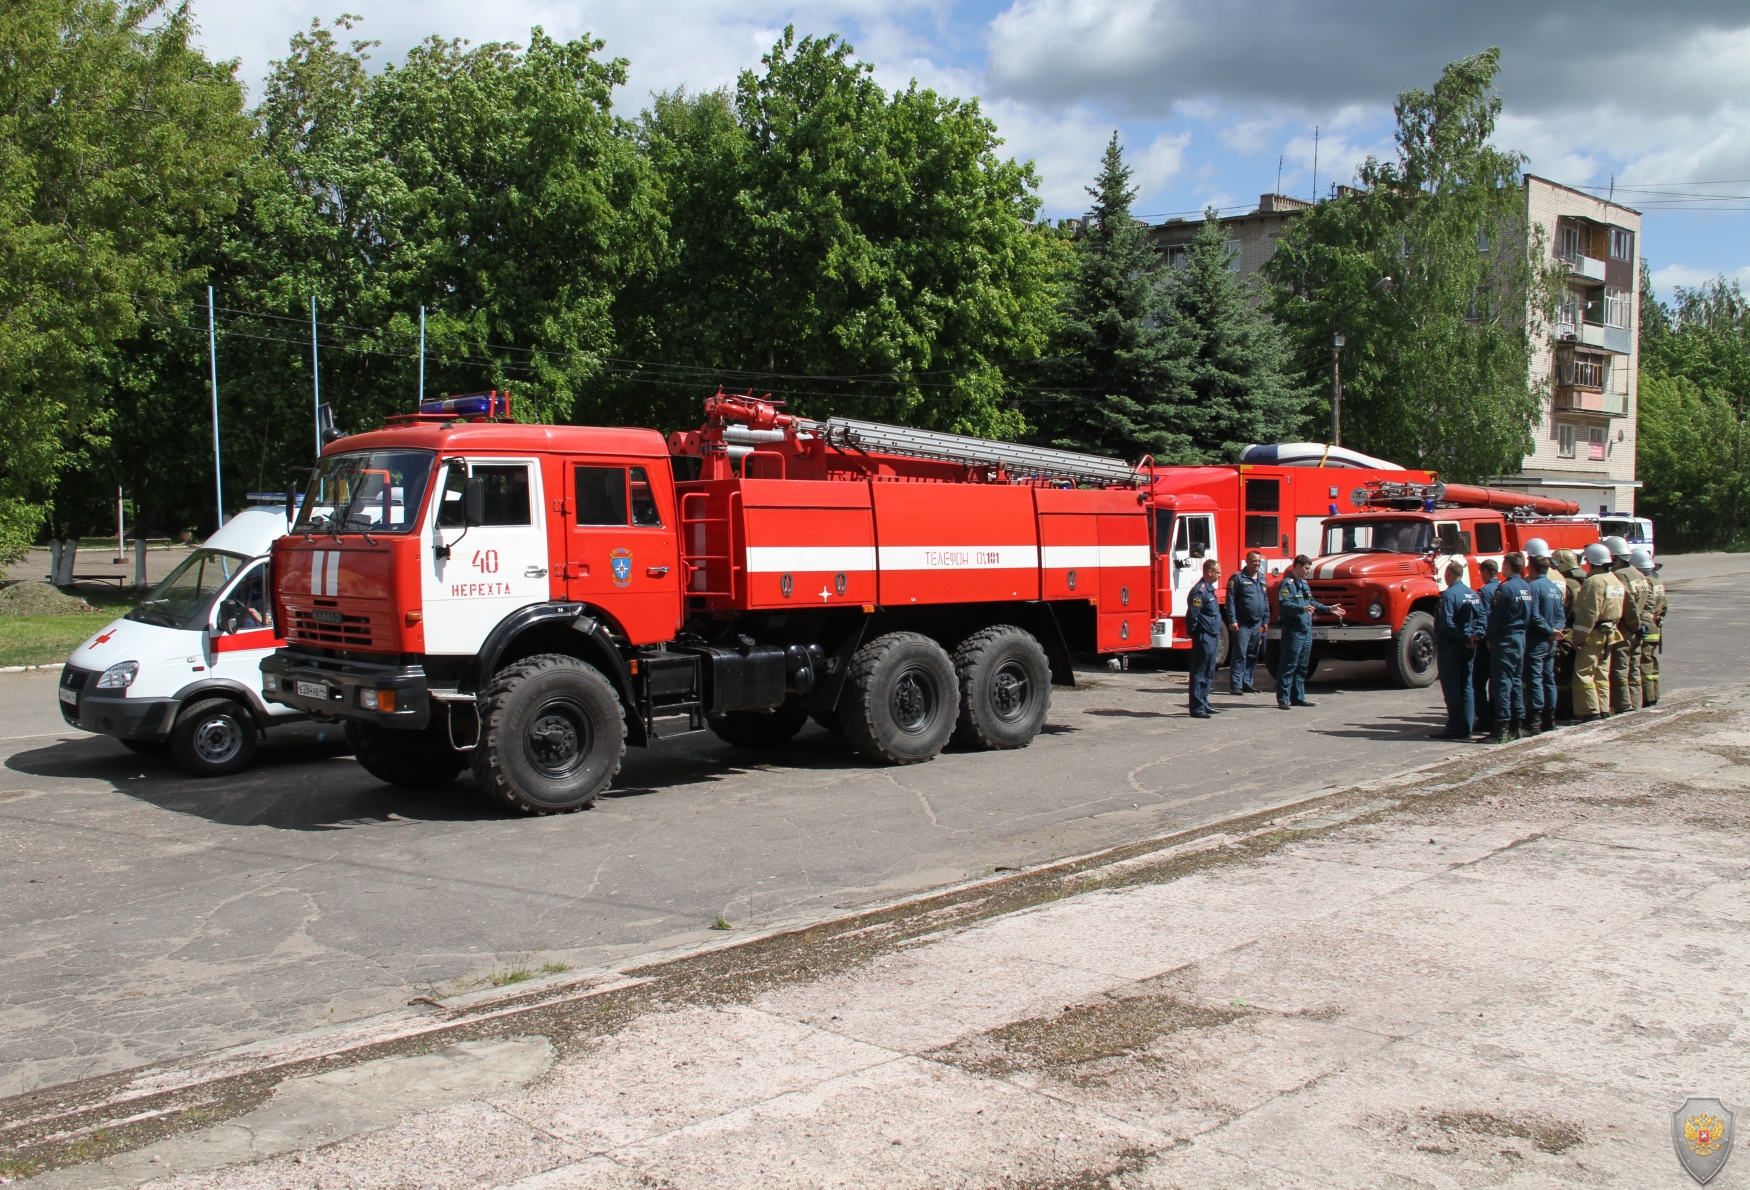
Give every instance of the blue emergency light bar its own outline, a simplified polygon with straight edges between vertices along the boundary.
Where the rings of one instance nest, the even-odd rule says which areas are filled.
[[[418,409],[421,416],[440,416],[476,418],[510,417],[510,403],[508,394],[494,391],[442,399],[422,401]]]

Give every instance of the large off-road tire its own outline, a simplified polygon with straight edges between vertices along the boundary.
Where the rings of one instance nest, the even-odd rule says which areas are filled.
[[[451,782],[467,765],[467,754],[455,751],[450,744],[446,719],[435,714],[426,728],[418,730],[391,729],[376,723],[352,721],[345,722],[346,739],[356,761],[371,775],[386,784],[404,788],[427,788]]]
[[[229,698],[212,698],[194,702],[179,713],[169,738],[170,751],[178,766],[195,777],[218,777],[238,772],[250,762],[258,744],[258,733],[249,709]]]
[[[626,748],[626,729],[623,705],[607,678],[589,664],[567,655],[537,655],[514,663],[495,674],[483,700],[480,741],[472,752],[471,771],[483,790],[515,812],[531,814],[565,813],[588,806],[606,789],[619,770]]]
[[[929,761],[946,745],[958,718],[958,687],[952,661],[937,642],[915,633],[897,631],[863,645],[851,658],[838,708],[846,736],[855,751],[868,758],[895,765]]]
[[[783,747],[801,730],[808,720],[808,713],[792,705],[780,705],[769,712],[749,711],[736,711],[709,718],[706,725],[721,741],[736,747],[751,749],[770,749]]]
[[[1216,662],[1216,668],[1219,670],[1227,666],[1228,660],[1232,653],[1233,643],[1232,633],[1224,624],[1219,634]]]
[[[1386,657],[1388,672],[1393,683],[1401,688],[1423,688],[1432,684],[1438,677],[1437,653],[1435,641],[1435,626],[1433,618],[1425,612],[1413,611],[1407,615],[1403,626],[1388,644]]]
[[[966,638],[956,649],[952,659],[957,679],[960,708],[953,739],[962,748],[1009,749],[1027,747],[1043,727],[1050,706],[1050,672],[1048,659],[1035,637],[1016,626],[1000,625],[983,629]]]

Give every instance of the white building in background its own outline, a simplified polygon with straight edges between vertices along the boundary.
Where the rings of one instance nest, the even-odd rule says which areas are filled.
[[[1632,513],[1635,507],[1638,340],[1640,212],[1529,174],[1525,180],[1527,224],[1539,230],[1545,260],[1565,269],[1565,283],[1555,323],[1535,335],[1532,381],[1546,384],[1544,408],[1531,451],[1518,473],[1494,478],[1494,485],[1576,500],[1585,514]]]

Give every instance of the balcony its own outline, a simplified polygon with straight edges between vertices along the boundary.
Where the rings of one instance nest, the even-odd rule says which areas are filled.
[[[1574,252],[1562,252],[1557,255],[1559,260],[1568,266],[1571,277],[1582,278],[1602,284],[1606,276],[1606,265],[1604,261]]]
[[[1621,417],[1627,414],[1627,395],[1586,388],[1558,384],[1554,390],[1553,408],[1556,412],[1575,413],[1586,413],[1607,417]]]
[[[1632,346],[1632,332],[1626,328],[1608,326],[1586,321],[1578,325],[1578,341],[1583,345],[1601,348],[1612,353],[1626,355],[1630,353]]]

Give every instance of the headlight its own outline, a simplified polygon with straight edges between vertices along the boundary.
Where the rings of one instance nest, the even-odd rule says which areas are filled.
[[[140,665],[135,661],[125,661],[111,666],[101,675],[96,683],[96,689],[124,689],[130,687],[137,675]]]
[[[1369,605],[1368,612],[1369,619],[1379,619],[1384,615],[1385,611],[1384,605],[1380,602],[1376,600]]]

